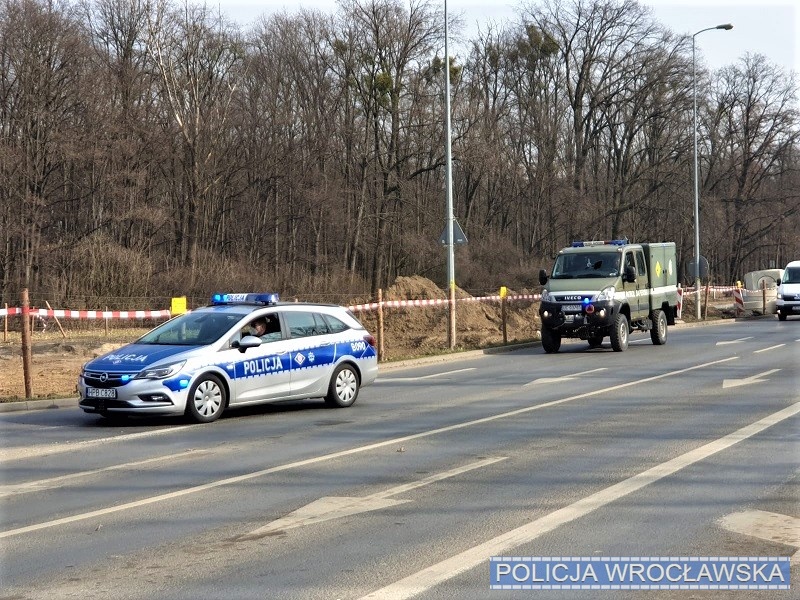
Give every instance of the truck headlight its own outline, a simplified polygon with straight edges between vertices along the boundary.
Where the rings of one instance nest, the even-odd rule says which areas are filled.
[[[544,289],[541,295],[541,301],[544,302],[553,302],[554,300],[549,291],[545,290]]]
[[[613,301],[615,296],[616,290],[614,286],[608,286],[599,292],[593,299],[595,301]]]
[[[174,363],[146,368],[139,372],[135,377],[135,379],[164,379],[172,376],[178,373],[185,364],[186,360]]]

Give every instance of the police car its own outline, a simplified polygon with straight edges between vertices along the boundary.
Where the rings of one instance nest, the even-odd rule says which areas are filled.
[[[373,383],[378,373],[375,339],[348,309],[335,305],[279,302],[277,294],[213,294],[211,305],[178,316],[155,328],[133,343],[84,364],[78,380],[79,406],[86,412],[106,416],[138,414],[153,415],[186,415],[198,422],[213,422],[228,408],[285,400],[322,397],[331,407],[348,407],[356,401],[360,387]],[[267,329],[262,336],[255,326],[258,320],[266,321]]]

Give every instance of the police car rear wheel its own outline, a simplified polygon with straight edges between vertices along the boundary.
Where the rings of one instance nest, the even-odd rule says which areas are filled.
[[[325,399],[327,405],[338,408],[351,406],[356,401],[359,391],[359,380],[358,375],[352,366],[348,364],[341,364],[334,372],[329,384],[328,394]]]
[[[197,422],[204,423],[211,422],[219,418],[225,408],[226,400],[226,394],[225,389],[220,380],[215,375],[204,375],[197,380],[190,390],[187,400],[187,406],[186,411],[187,415]]]

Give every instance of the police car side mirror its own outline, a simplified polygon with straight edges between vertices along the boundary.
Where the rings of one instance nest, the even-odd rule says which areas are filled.
[[[539,272],[539,281],[540,285],[544,285],[546,284],[548,280],[548,276],[546,270],[542,269]]]
[[[238,348],[241,353],[244,353],[248,348],[252,348],[260,346],[262,342],[261,338],[251,335],[245,335],[238,343]]]

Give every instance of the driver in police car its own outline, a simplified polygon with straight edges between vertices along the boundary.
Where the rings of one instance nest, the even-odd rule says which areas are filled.
[[[280,326],[275,316],[269,315],[266,317],[260,317],[255,320],[247,327],[242,331],[242,336],[251,335],[258,337],[263,341],[272,341],[281,339]]]

